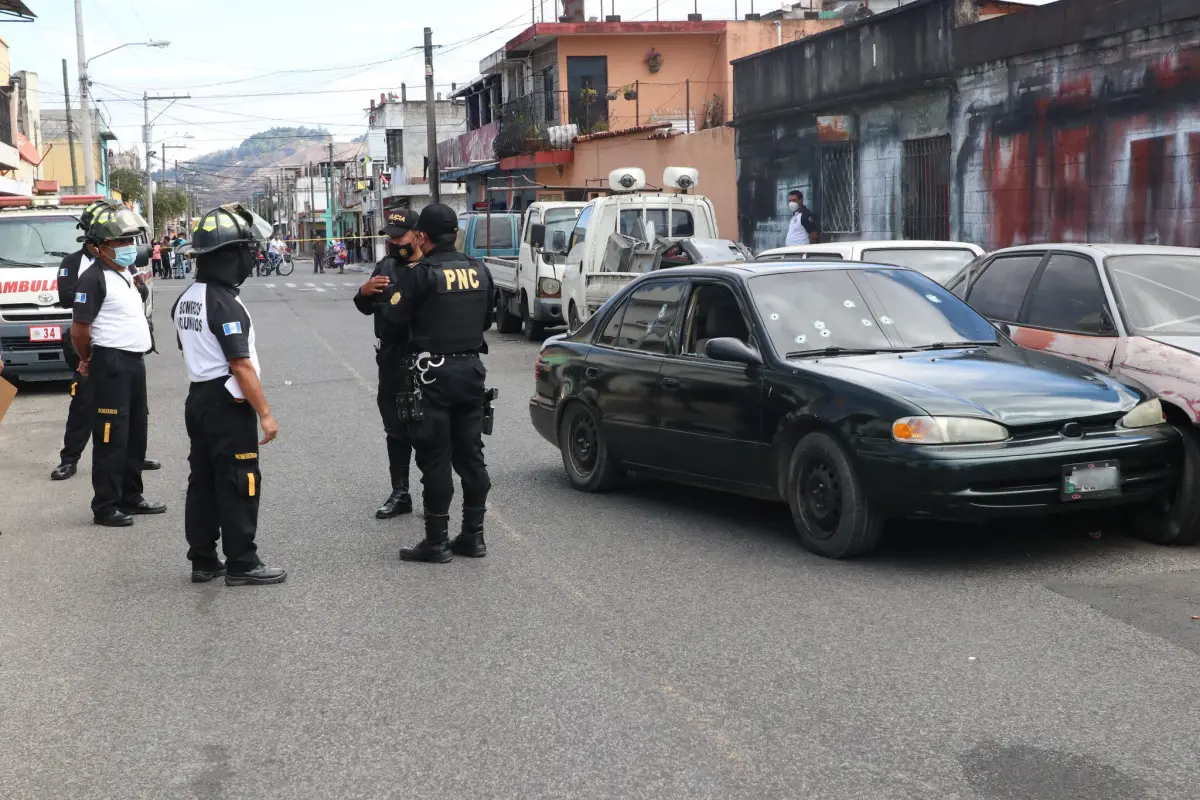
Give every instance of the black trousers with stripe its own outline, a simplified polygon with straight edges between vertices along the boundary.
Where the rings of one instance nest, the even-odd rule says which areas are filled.
[[[145,364],[142,354],[94,346],[90,365],[88,383],[94,398],[92,483],[94,491],[92,510],[96,516],[108,515],[122,507],[135,506],[143,500],[142,470],[146,452],[148,429],[148,414]]]
[[[227,377],[192,384],[185,405],[185,423],[190,442],[190,469],[185,506],[185,536],[189,545],[188,558],[197,567],[213,566],[217,560],[217,545],[220,540],[230,572],[244,572],[260,564],[255,541],[262,484],[258,455],[258,423],[256,413],[248,403],[235,400],[224,387]]]
[[[60,463],[78,463],[85,447],[93,432],[93,419],[96,407],[92,386],[87,377],[80,374],[76,369],[71,386],[71,398],[64,435],[64,443],[60,455]]]

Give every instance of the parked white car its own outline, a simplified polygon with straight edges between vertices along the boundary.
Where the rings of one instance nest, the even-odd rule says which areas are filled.
[[[888,264],[911,268],[943,284],[950,280],[967,264],[985,253],[981,248],[973,244],[960,242],[905,240],[834,242],[776,248],[764,251],[757,256],[757,261],[793,261],[797,260],[850,261]]]

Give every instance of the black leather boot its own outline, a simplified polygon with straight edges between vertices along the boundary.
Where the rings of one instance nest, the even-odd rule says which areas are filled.
[[[484,523],[485,508],[464,507],[461,532],[453,541],[450,546],[452,552],[457,555],[475,558],[480,558],[486,556],[487,552],[486,544],[484,540]]]
[[[448,514],[435,515],[426,511],[424,516],[425,532],[425,538],[414,546],[401,548],[400,553],[401,560],[434,563],[444,563],[452,560],[452,553],[449,546],[448,538],[448,526],[449,518]]]
[[[379,519],[387,519],[412,512],[413,506],[407,484],[401,487],[395,488],[380,508],[376,512],[375,516]]]

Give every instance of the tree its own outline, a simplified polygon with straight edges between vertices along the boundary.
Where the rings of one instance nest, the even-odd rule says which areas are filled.
[[[154,201],[156,227],[161,231],[165,230],[169,225],[174,226],[188,211],[188,197],[184,191],[174,186],[162,186],[155,192]]]
[[[113,188],[120,192],[125,201],[144,202],[144,185],[141,173],[127,168],[118,168],[110,171],[110,183]]]

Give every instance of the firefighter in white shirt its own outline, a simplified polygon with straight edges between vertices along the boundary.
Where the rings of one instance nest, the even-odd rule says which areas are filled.
[[[87,238],[94,243],[96,262],[77,281],[73,306],[72,343],[80,360],[78,371],[90,381],[96,407],[93,428],[92,510],[96,524],[114,527],[133,525],[133,514],[158,514],[166,512],[166,505],[144,500],[142,479],[147,441],[148,413],[144,355],[152,349],[153,341],[139,286],[130,271],[139,256],[134,239],[148,230],[145,221],[133,211],[117,206],[96,211]]]
[[[253,271],[258,252],[272,232],[269,223],[236,203],[214,208],[201,218],[184,255],[195,260],[195,283],[182,294],[170,312],[191,383],[185,406],[185,422],[190,441],[190,471],[185,508],[185,529],[193,582],[208,582],[224,574],[227,586],[283,583],[286,571],[262,563],[255,544],[262,479],[258,447],[275,439],[278,430],[260,382],[254,327],[237,289]],[[216,553],[219,538],[227,561],[223,564]]]

